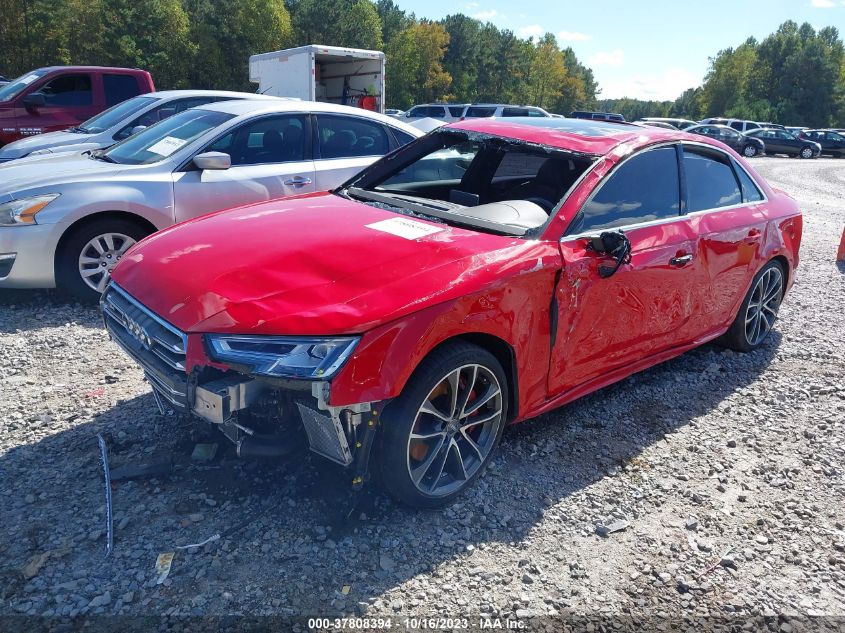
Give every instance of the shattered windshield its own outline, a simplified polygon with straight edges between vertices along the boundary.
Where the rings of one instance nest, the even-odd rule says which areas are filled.
[[[381,161],[340,190],[339,194],[376,206],[440,222],[471,227],[479,230],[510,235],[525,235],[543,226],[569,189],[592,162],[591,158],[571,152],[490,135],[446,130],[429,135]]]

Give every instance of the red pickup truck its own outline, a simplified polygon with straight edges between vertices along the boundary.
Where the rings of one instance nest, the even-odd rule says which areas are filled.
[[[155,90],[151,75],[146,71],[135,69],[83,66],[55,66],[34,70],[0,87],[0,147],[23,137],[69,128],[126,99]]]

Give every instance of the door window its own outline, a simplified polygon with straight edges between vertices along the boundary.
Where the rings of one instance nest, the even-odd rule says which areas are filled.
[[[527,108],[511,107],[504,107],[502,113],[502,117],[519,117],[528,116],[529,112]]]
[[[754,202],[763,200],[762,194],[757,186],[748,174],[741,167],[734,163],[733,166],[741,185],[743,202]]]
[[[317,115],[320,157],[324,159],[357,157],[383,155],[389,151],[389,138],[387,132],[381,124],[358,117],[337,115]]]
[[[59,107],[74,106],[90,106],[93,102],[92,84],[90,74],[69,74],[60,76],[50,81],[39,90],[45,97],[46,105]]]
[[[106,103],[110,106],[124,101],[139,94],[138,82],[134,76],[123,74],[103,74],[103,81]]]
[[[728,125],[732,128],[736,130],[741,131],[743,130],[743,122],[739,121],[733,121]]]
[[[462,117],[465,107],[463,106],[450,106],[448,109],[452,117]]]
[[[692,212],[718,208],[739,204],[742,200],[742,196],[737,179],[727,156],[719,152],[711,151],[695,148],[684,148],[684,164],[687,199],[687,211]]]
[[[229,154],[232,161],[232,166],[239,166],[304,161],[307,155],[308,127],[306,117],[297,115],[287,115],[264,118],[244,124],[211,144],[201,151],[217,151]]]
[[[678,216],[680,211],[680,189],[676,151],[674,147],[664,147],[643,152],[628,159],[606,180],[583,207],[568,230],[569,234],[600,230]]]

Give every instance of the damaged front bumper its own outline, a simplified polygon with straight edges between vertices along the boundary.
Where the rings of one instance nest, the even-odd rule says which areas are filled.
[[[195,415],[214,425],[235,444],[239,457],[277,457],[291,452],[305,438],[312,451],[347,468],[357,463],[354,483],[362,484],[366,470],[366,464],[381,403],[369,402],[334,407],[329,402],[330,384],[327,380],[309,380],[250,375],[210,361],[208,366],[196,366],[187,371],[188,336],[153,313],[114,283],[102,294],[101,307],[105,326],[112,339],[143,368],[160,408],[170,408],[180,413]]]

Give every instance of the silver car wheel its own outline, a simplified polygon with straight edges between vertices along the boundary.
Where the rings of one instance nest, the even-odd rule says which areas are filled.
[[[758,279],[752,291],[745,314],[745,334],[747,343],[753,347],[757,346],[767,337],[775,322],[783,294],[783,276],[779,267],[771,267]]]
[[[136,243],[136,239],[121,233],[109,232],[97,236],[92,239],[83,247],[78,260],[78,270],[80,276],[87,286],[99,293],[104,291],[109,281],[111,273],[114,267],[128,249]]]
[[[412,482],[419,491],[430,496],[445,496],[463,487],[481,468],[496,442],[503,419],[503,397],[501,387],[494,373],[481,364],[468,364],[455,369],[441,379],[429,393],[418,410],[407,442],[407,467]]]
[[[743,153],[745,157],[752,157],[756,156],[757,152],[757,148],[751,145],[747,145],[744,149]]]
[[[810,147],[806,147],[801,150],[801,157],[805,159],[808,159],[813,157],[813,151]]]

